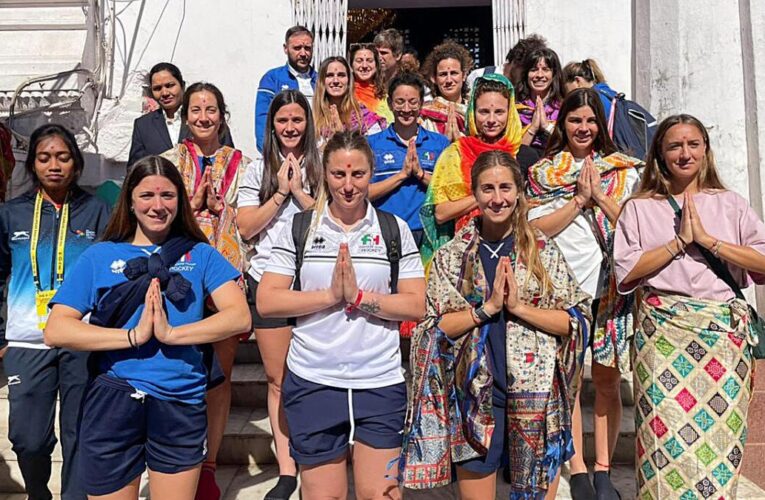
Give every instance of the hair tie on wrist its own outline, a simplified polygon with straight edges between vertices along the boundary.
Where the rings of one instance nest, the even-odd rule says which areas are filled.
[[[668,252],[671,256],[673,260],[674,259],[676,258],[678,254],[674,253],[671,248],[669,244],[670,243],[665,243],[664,247]]]
[[[717,239],[713,244],[712,246],[713,252],[714,257],[719,257],[719,252],[723,243],[722,240]]]

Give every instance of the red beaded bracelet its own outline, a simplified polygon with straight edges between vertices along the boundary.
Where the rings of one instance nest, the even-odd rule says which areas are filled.
[[[361,304],[363,296],[363,290],[359,288],[357,294],[356,298],[354,303],[348,303],[346,306],[345,311],[346,313],[350,313],[355,309],[357,309],[360,304]]]

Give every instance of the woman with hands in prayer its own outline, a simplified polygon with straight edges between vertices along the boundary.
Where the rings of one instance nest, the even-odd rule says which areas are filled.
[[[257,303],[258,313],[266,318],[297,317],[287,358],[287,372],[282,389],[284,409],[290,430],[290,454],[300,466],[301,492],[305,498],[345,498],[347,491],[347,466],[349,449],[352,456],[355,491],[360,498],[402,498],[394,473],[387,474],[389,462],[399,456],[406,403],[406,388],[401,368],[398,321],[421,319],[425,306],[423,269],[415,243],[405,221],[373,207],[367,198],[375,158],[364,137],[347,131],[330,138],[323,153],[324,181],[313,210],[295,215],[280,232],[261,282]],[[387,245],[399,246],[398,277],[394,276]],[[399,237],[389,242],[382,227],[396,224]]]
[[[46,344],[93,352],[91,363],[93,380],[86,391],[79,437],[81,478],[87,495],[114,495],[113,498],[138,499],[141,474],[148,465],[152,497],[191,500],[195,497],[200,470],[207,453],[207,421],[205,396],[211,371],[201,344],[215,343],[250,329],[245,297],[237,282],[242,274],[211,246],[195,221],[183,181],[176,167],[164,158],[153,156],[139,160],[131,169],[102,240],[83,253],[74,270],[55,295],[45,335]],[[205,315],[205,304],[209,299],[216,312]],[[90,323],[81,321],[89,313]]]

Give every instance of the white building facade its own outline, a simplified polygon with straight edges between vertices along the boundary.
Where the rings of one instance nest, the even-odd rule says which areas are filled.
[[[765,116],[765,3],[748,0],[591,0],[580,2],[557,0],[233,0],[218,2],[198,0],[133,0],[114,2],[99,0],[0,0],[0,119],[7,120],[12,104],[15,109],[11,126],[21,139],[43,121],[64,121],[72,125],[89,156],[89,173],[84,180],[94,183],[106,177],[120,177],[128,154],[133,120],[142,114],[145,76],[152,64],[169,60],[180,67],[188,84],[202,79],[218,84],[227,100],[234,143],[248,155],[254,156],[253,111],[257,83],[265,71],[286,62],[282,49],[284,30],[299,21],[317,32],[316,57],[344,53],[346,44],[346,15],[349,8],[422,8],[491,6],[495,62],[500,63],[517,38],[539,32],[559,54],[562,63],[593,56],[601,64],[612,87],[626,93],[660,118],[680,111],[695,115],[708,125],[723,178],[731,188],[746,196],[762,215],[765,141],[758,117]],[[57,77],[41,81],[23,82],[53,74]]]

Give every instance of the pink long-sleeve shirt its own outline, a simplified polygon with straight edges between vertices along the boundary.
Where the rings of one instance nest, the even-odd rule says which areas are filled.
[[[672,240],[677,233],[680,222],[666,199],[633,199],[626,203],[617,223],[614,247],[615,271],[620,293],[629,293],[639,286],[649,287],[664,292],[711,300],[726,301],[734,297],[734,292],[711,269],[695,245],[690,245],[685,253],[653,273],[630,283],[624,283],[624,279],[637,263],[643,253],[665,245]],[[724,242],[748,246],[765,255],[765,226],[744,198],[732,191],[700,192],[692,197],[703,226],[709,235]],[[741,289],[751,285],[753,281],[759,284],[765,284],[765,276],[749,272],[728,263],[728,268]],[[677,204],[682,208],[684,200],[680,197]]]

